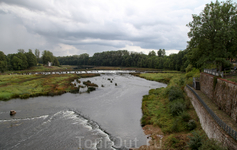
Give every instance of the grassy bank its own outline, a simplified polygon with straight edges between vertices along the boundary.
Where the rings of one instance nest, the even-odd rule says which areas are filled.
[[[26,98],[38,96],[44,96],[42,95],[48,96],[59,95],[68,92],[78,92],[79,88],[70,83],[75,79],[77,79],[83,77],[91,77],[99,75],[97,74],[85,74],[81,75],[73,74],[63,74],[59,75],[55,74],[56,75],[1,75],[0,78],[0,100],[8,100],[12,98]]]
[[[146,74],[140,74],[140,77],[155,81],[167,83],[169,84],[166,88],[150,89],[149,94],[144,96],[142,102],[142,108],[143,116],[141,120],[141,123],[144,128],[145,132],[154,128],[154,132],[150,132],[151,138],[152,138],[151,145],[155,143],[159,143],[160,138],[157,138],[157,134],[164,136],[162,144],[162,149],[194,149],[198,147],[198,146],[194,144],[200,143],[204,146],[207,145],[204,141],[209,141],[205,133],[202,129],[200,124],[199,119],[189,99],[183,90],[184,86],[190,81],[186,78],[184,73],[150,73]],[[215,142],[212,146],[216,144]]]

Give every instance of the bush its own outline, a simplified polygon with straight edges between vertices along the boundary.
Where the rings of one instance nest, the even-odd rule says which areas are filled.
[[[184,122],[188,122],[189,121],[191,117],[190,117],[189,113],[185,112],[184,112],[180,115],[181,117]]]
[[[197,126],[195,121],[193,120],[189,120],[188,124],[187,125],[187,129],[190,131],[196,128],[196,126]]]
[[[192,136],[188,136],[189,140],[188,144],[187,142],[189,148],[192,150],[197,150],[202,146],[203,136],[201,135],[197,132],[192,132]]]
[[[26,93],[27,94],[23,94],[19,96],[21,99],[26,99],[30,97],[30,95]]]
[[[170,112],[173,116],[177,116],[183,113],[185,109],[185,106],[183,102],[179,100],[175,101],[171,103],[170,104]]]
[[[200,77],[200,73],[199,69],[193,68],[192,71],[186,73],[185,75],[187,79],[191,77]]]
[[[187,71],[185,72],[189,72],[192,71],[193,68],[191,64],[189,64],[185,70]]]
[[[176,148],[178,143],[179,143],[179,140],[172,134],[170,135],[169,136],[167,139],[166,143],[165,143],[167,147],[172,148]]]
[[[213,139],[208,139],[210,140],[205,140],[202,144],[202,146],[198,149],[201,150],[227,150],[227,148],[221,145],[222,144],[217,141]]]
[[[172,87],[168,89],[168,93],[169,101],[171,101],[171,102],[175,100],[176,99],[183,98],[184,96],[183,97],[183,92],[180,88],[173,86]]]
[[[177,119],[175,120],[174,121],[172,127],[172,131],[174,132],[178,132],[178,124],[179,120]]]
[[[88,87],[87,93],[88,92],[89,94],[92,90],[93,91],[97,89],[94,87]]]
[[[178,83],[180,87],[184,86],[185,84],[185,78],[184,77],[180,77],[179,82]]]

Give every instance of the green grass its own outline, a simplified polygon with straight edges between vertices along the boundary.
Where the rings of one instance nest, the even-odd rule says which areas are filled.
[[[194,120],[197,126],[194,130],[197,131],[201,130],[202,133],[204,133],[199,122],[199,118],[198,118],[194,109],[191,104],[190,100],[183,91],[184,86],[186,85],[188,81],[185,76],[185,73],[149,73],[145,74],[140,74],[141,77],[151,80],[161,82],[168,83],[168,87],[164,88],[150,89],[149,94],[144,96],[142,102],[142,111],[143,115],[141,121],[142,126],[149,125],[158,126],[165,135],[164,142],[165,148],[182,148],[186,149],[185,147],[188,140],[188,135],[190,135],[189,120]],[[179,113],[172,113],[175,111],[170,109],[178,108],[172,106],[180,106],[181,103],[183,108]],[[173,136],[171,137],[168,136]]]
[[[237,75],[232,75],[234,76],[229,76],[223,79],[226,79],[233,82],[237,83]]]
[[[25,98],[44,95],[51,95],[49,96],[58,95],[67,92],[74,92],[80,89],[77,88],[79,87],[75,87],[70,83],[75,79],[81,78],[80,77],[80,76],[76,74],[63,74],[61,75],[1,75],[0,78],[1,82],[0,87],[0,100],[8,100],[12,98]],[[94,74],[95,77],[98,74]],[[86,74],[82,76],[86,77]],[[91,75],[87,75],[91,77],[93,76]]]
[[[148,73],[140,74],[140,77],[150,80],[160,82],[167,83],[174,82],[175,84],[176,80],[179,80],[181,76],[182,78],[184,77],[184,73],[177,72],[179,73],[173,72],[175,73]],[[170,84],[173,85],[173,83]]]
[[[57,66],[36,66],[29,68],[25,70],[17,71],[7,71],[3,74],[17,73],[19,74],[23,73],[36,72],[42,72],[57,71],[69,71],[74,70],[72,69],[76,66],[65,65],[63,65],[59,67]]]

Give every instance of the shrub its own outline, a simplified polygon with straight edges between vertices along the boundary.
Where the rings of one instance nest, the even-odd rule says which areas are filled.
[[[87,93],[88,92],[89,94],[92,90],[93,91],[97,89],[94,87],[88,87]]]
[[[196,128],[197,126],[195,121],[193,120],[189,120],[189,121],[187,125],[187,129],[190,131]]]
[[[178,143],[179,143],[179,139],[178,139],[172,134],[170,135],[169,135],[167,139],[165,144],[166,146],[167,147],[172,148],[176,148]]]
[[[179,82],[178,83],[180,87],[183,86],[184,86],[185,82],[185,78],[184,77],[180,77]]]
[[[72,93],[79,93],[79,88],[81,87],[76,87],[74,88],[73,88],[69,91]]]
[[[189,113],[185,112],[184,112],[180,115],[181,117],[184,122],[188,122],[189,121],[191,117],[190,117]]]
[[[184,96],[183,97],[183,92],[180,88],[173,86],[172,87],[168,89],[168,93],[169,101],[171,101],[171,102],[175,100],[176,99],[183,98]]]
[[[187,79],[191,77],[199,77],[200,76],[200,72],[199,69],[193,68],[192,71],[186,73],[185,75]]]
[[[28,94],[23,94],[19,96],[21,99],[26,99],[30,97],[30,95]]]
[[[188,136],[189,140],[188,144],[187,142],[189,148],[192,150],[197,150],[202,146],[203,136],[199,134],[201,133],[196,132],[192,132],[192,136]]]
[[[177,119],[175,120],[174,121],[172,127],[172,131],[174,132],[178,132],[178,121],[180,120]]]
[[[87,82],[83,82],[83,84],[87,86],[91,86],[98,87],[98,85],[93,83],[92,83],[88,80]]]
[[[146,119],[147,117],[148,116],[144,115],[143,116],[140,121],[141,121],[141,126],[143,127],[149,123],[150,122]]]
[[[217,141],[213,139],[207,139],[209,140],[205,140],[202,144],[202,146],[198,149],[201,150],[227,150],[227,148],[221,145],[222,144]]]
[[[185,72],[189,72],[192,71],[193,68],[191,64],[189,64],[185,70],[187,71]]]
[[[173,116],[177,116],[184,112],[185,108],[185,106],[183,102],[179,100],[177,100],[171,103],[170,104],[170,112]]]

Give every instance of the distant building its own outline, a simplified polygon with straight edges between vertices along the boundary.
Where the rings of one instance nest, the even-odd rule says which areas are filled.
[[[52,62],[48,62],[48,66],[52,66]]]

